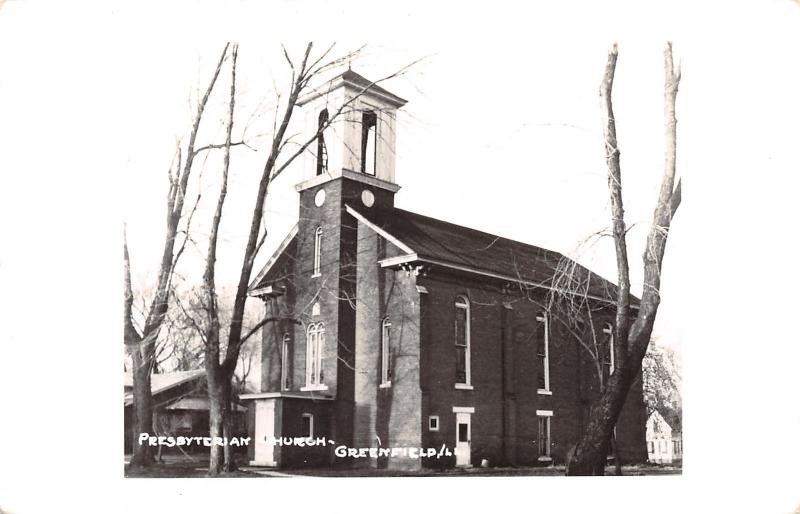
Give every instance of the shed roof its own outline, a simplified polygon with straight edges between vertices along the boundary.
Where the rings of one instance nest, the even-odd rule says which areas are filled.
[[[200,369],[195,370],[161,373],[151,375],[151,393],[155,395],[184,383],[198,378],[204,376],[206,370]],[[133,380],[132,373],[126,372],[124,376],[124,386],[128,388],[133,386]],[[125,405],[131,405],[133,396],[132,393],[125,393]]]

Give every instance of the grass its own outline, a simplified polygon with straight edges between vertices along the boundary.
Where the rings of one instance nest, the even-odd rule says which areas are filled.
[[[411,471],[379,469],[358,469],[340,468],[276,470],[280,473],[295,476],[326,477],[437,477],[470,476],[564,476],[564,466],[552,466],[550,467],[519,467],[457,468],[440,470],[426,469]],[[164,461],[148,468],[131,469],[126,465],[125,476],[131,478],[200,478],[207,477],[208,457],[167,456]],[[634,466],[623,466],[622,471],[624,476],[669,475],[681,474],[681,467],[675,467],[647,464]],[[223,473],[220,477],[239,478],[258,478],[275,476],[270,468],[257,468],[248,466],[245,458],[240,458],[237,463],[243,468],[231,473]],[[610,466],[606,468],[606,475],[614,475],[614,467]]]

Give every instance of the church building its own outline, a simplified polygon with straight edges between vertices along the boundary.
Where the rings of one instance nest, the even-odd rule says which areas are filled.
[[[248,455],[253,464],[278,467],[358,466],[400,469],[488,465],[523,466],[560,464],[579,437],[591,402],[600,390],[597,369],[613,372],[614,285],[580,266],[588,285],[585,297],[591,306],[591,324],[604,349],[593,358],[571,334],[568,320],[551,312],[549,298],[557,266],[565,260],[561,254],[396,208],[394,199],[400,187],[395,180],[396,113],[407,101],[349,70],[298,102],[305,115],[305,137],[317,139],[306,154],[304,180],[295,187],[300,197],[298,221],[250,285],[249,295],[262,299],[269,322],[263,328],[260,392],[240,396],[248,408],[248,427],[253,440]],[[631,390],[615,431],[619,457],[624,463],[646,461],[645,412],[640,379]]]

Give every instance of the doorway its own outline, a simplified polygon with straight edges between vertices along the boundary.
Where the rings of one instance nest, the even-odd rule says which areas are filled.
[[[465,412],[456,412],[456,444],[455,448],[456,458],[456,466],[467,467],[471,466],[471,413]]]

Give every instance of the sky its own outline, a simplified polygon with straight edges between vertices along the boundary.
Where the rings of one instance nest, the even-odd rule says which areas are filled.
[[[47,414],[1,430],[3,453],[21,464],[0,474],[0,509],[38,512],[71,495],[67,479],[48,497],[35,494],[42,460],[13,441],[31,441],[32,448],[53,448],[52,437],[70,442],[52,450],[55,462],[81,462],[81,473],[97,479],[107,492],[156,494],[163,509],[201,503],[202,487],[188,482],[152,485],[122,481],[117,448],[120,419],[97,408],[97,402],[118,402],[122,221],[128,224],[135,281],[141,288],[151,281],[163,227],[166,174],[178,138],[185,137],[193,106],[226,40],[240,41],[241,125],[254,113],[246,134],[256,136],[272,123],[274,85],[287,83],[280,44],[296,57],[310,38],[318,50],[335,41],[337,52],[368,45],[351,67],[368,78],[382,77],[421,58],[407,73],[382,85],[409,101],[398,115],[397,171],[398,207],[566,253],[611,279],[615,275],[613,250],[607,238],[589,249],[579,245],[588,235],[607,226],[609,218],[598,92],[608,49],[615,40],[620,45],[614,95],[634,290],[641,281],[641,252],[663,166],[663,46],[670,39],[683,73],[678,99],[678,174],[683,180],[683,203],[674,221],[664,264],[662,303],[656,329],[660,343],[682,349],[686,474],[674,481],[653,480],[622,501],[621,512],[636,511],[645,501],[655,513],[693,504],[701,497],[730,512],[791,512],[800,502],[796,493],[798,449],[787,442],[800,431],[795,364],[800,356],[790,324],[797,312],[797,204],[800,128],[800,4],[789,0],[747,1],[561,2],[436,4],[429,2],[288,2],[62,3],[7,1],[0,6],[0,311],[6,320],[0,363],[0,391],[15,391],[23,382],[29,395],[0,395],[0,412],[27,413],[33,397]],[[219,284],[234,284],[264,150],[235,152],[218,269]],[[263,263],[296,219],[298,169],[279,177],[268,200],[269,238],[257,264]],[[453,483],[422,487],[432,505],[492,508],[495,495],[520,496],[520,481],[509,479],[492,485],[494,495],[459,495]],[[579,510],[603,491],[597,483],[582,482],[587,499],[540,491],[537,502]],[[207,142],[221,136],[224,95],[216,95],[201,137]],[[218,158],[206,161],[200,189],[215,192]],[[182,269],[189,277],[201,264],[202,246],[188,250]],[[202,236],[214,194],[204,194],[195,225]],[[252,488],[230,485],[244,505],[253,500]],[[83,414],[66,435],[60,425],[77,410]],[[663,486],[673,496],[654,504],[647,498]],[[569,491],[572,484],[553,482],[552,491]],[[386,483],[371,494],[393,494]],[[56,389],[71,401],[52,401]],[[740,458],[759,464],[741,470]],[[305,485],[281,485],[289,494]],[[110,448],[86,456],[85,448]]]

